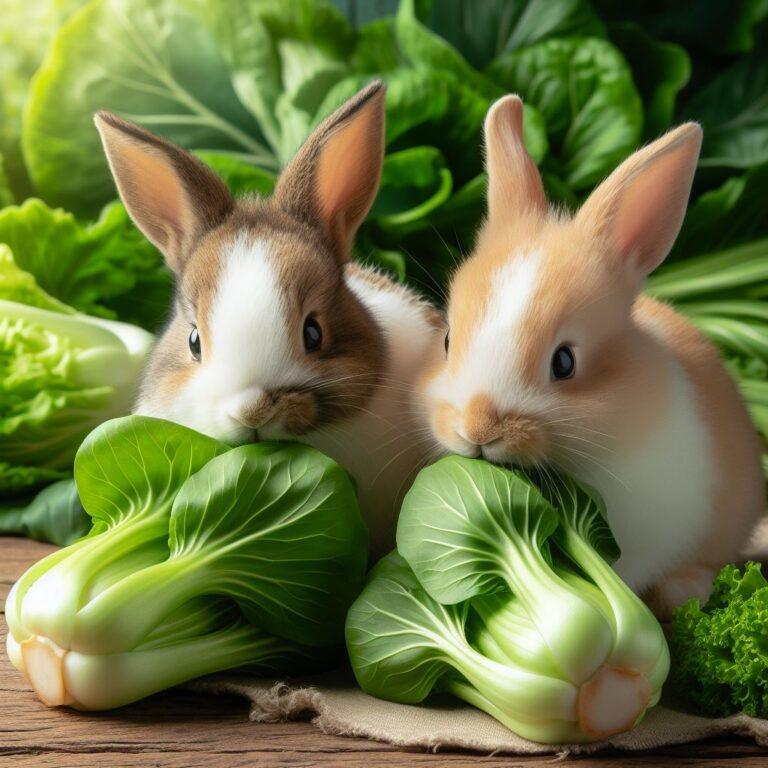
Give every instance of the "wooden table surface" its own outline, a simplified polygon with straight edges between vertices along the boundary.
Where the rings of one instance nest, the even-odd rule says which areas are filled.
[[[6,628],[4,620],[0,624],[0,765],[18,768],[75,768],[97,766],[192,768],[203,766],[210,768],[257,766],[389,766],[402,765],[520,767],[531,768],[552,764],[553,757],[486,756],[468,753],[428,753],[402,750],[368,740],[324,735],[308,722],[256,724],[249,721],[247,701],[233,697],[211,697],[179,691],[168,692],[120,710],[94,715],[44,707],[29,690],[24,678],[10,664],[4,651]],[[725,739],[635,755],[617,754],[572,759],[580,765],[613,768],[633,766],[700,766],[746,768],[768,765],[768,755],[750,741]],[[30,564],[53,548],[26,540],[0,537],[0,605],[12,584]]]

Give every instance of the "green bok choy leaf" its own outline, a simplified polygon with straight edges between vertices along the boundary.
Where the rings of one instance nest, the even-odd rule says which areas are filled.
[[[501,468],[480,460],[448,457],[422,471],[405,499],[398,527],[398,550],[373,570],[368,583],[348,614],[346,636],[354,672],[362,688],[371,694],[404,703],[420,703],[433,691],[447,691],[486,711],[521,736],[545,743],[586,742],[631,729],[657,701],[669,668],[669,654],[661,627],[641,600],[616,576],[609,563],[619,555],[600,498],[566,478],[537,483],[533,475]]]
[[[30,567],[13,588],[6,606],[9,654],[45,703],[93,710],[116,707],[200,675],[245,665],[262,672],[282,672],[326,664],[341,639],[344,614],[362,584],[368,543],[352,483],[342,469],[321,454],[306,446],[261,443],[234,448],[169,422],[134,416],[107,422],[90,435],[76,456],[75,476],[83,506],[95,523],[90,535]]]

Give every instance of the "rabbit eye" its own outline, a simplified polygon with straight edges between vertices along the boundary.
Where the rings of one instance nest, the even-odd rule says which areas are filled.
[[[569,379],[574,375],[575,369],[575,358],[573,350],[569,345],[561,345],[556,350],[553,355],[551,363],[551,375],[553,380],[562,380]]]
[[[190,351],[194,360],[199,362],[201,358],[201,344],[198,329],[194,326],[190,333],[188,341]]]
[[[321,346],[323,337],[321,328],[318,322],[314,317],[310,315],[305,319],[303,329],[303,339],[305,351],[308,353],[319,350]]]
[[[448,355],[450,343],[450,331],[447,331],[445,336],[444,343],[446,357]]]

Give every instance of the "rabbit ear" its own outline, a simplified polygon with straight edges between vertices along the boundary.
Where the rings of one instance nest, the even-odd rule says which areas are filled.
[[[664,136],[633,154],[592,193],[577,215],[576,222],[583,222],[608,239],[612,255],[616,255],[630,266],[645,275],[654,270],[667,256],[678,234],[683,221],[690,193],[702,139],[702,129],[697,123],[687,123],[669,132]]]
[[[376,80],[339,108],[313,132],[281,175],[274,194],[276,204],[294,217],[319,227],[341,264],[349,259],[353,238],[377,195],[384,153],[384,106],[385,84]]]
[[[195,157],[178,146],[108,112],[98,112],[94,119],[100,134],[106,155],[121,198],[134,222],[145,235],[164,255],[169,266],[176,271],[180,269],[191,242],[202,233],[220,223],[234,209],[234,201],[226,186],[216,174]]]
[[[536,166],[525,147],[523,137],[523,103],[517,95],[508,95],[495,102],[487,114],[484,126],[486,161],[488,180],[488,217],[490,222],[502,222],[526,211],[545,211],[547,206],[546,199],[540,175]]]

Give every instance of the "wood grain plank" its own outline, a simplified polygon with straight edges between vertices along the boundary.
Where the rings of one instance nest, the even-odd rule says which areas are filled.
[[[577,758],[555,762],[553,758],[490,757],[450,754],[400,753],[394,754],[351,751],[345,753],[297,752],[293,751],[269,752],[254,750],[206,754],[167,753],[148,750],[137,753],[84,753],[80,754],[53,752],[21,755],[5,758],[0,754],[0,766],[9,758],[15,768],[83,768],[94,766],[130,768],[136,766],[160,766],[164,768],[196,768],[200,766],[234,768],[260,766],[286,767],[341,766],[345,768],[364,765],[373,767],[398,765],[407,766],[415,765],[448,766],[452,768],[470,768],[477,765],[486,768],[549,768],[562,762],[578,764],[579,768],[670,768],[710,765],[714,768],[765,768],[768,760],[764,754],[743,755],[721,758],[711,762],[695,754],[677,757],[668,757],[650,754],[640,756],[610,755],[603,758]]]
[[[541,768],[552,765],[552,756],[513,757],[441,752],[437,754],[401,750],[383,743],[323,734],[308,722],[254,724],[248,720],[248,704],[241,698],[226,696],[215,697],[179,690],[165,692],[129,707],[94,715],[44,707],[32,694],[23,677],[10,664],[4,652],[0,650],[0,765],[16,768],[86,768],[94,765],[126,768],[158,766],[164,768],[234,768],[258,766],[325,767],[424,765],[469,768],[476,765],[491,768]],[[613,754],[573,759],[580,767],[611,768],[692,766],[768,768],[768,755],[751,741],[724,739],[704,743],[668,748],[638,755]],[[35,561],[55,548],[27,540],[0,538],[0,607],[14,581]],[[4,649],[6,630],[4,621],[0,620],[0,648]]]

